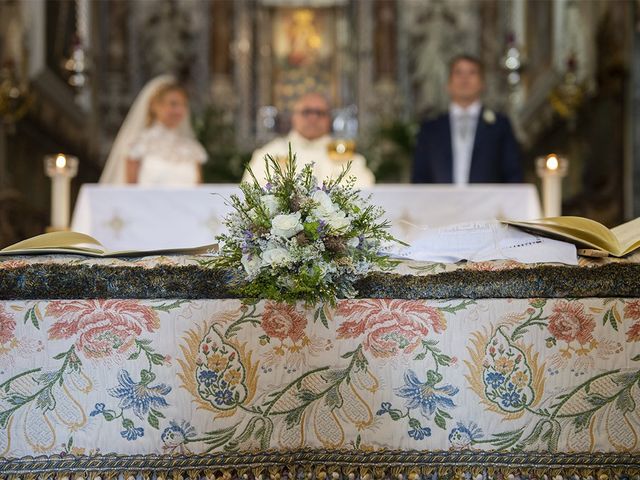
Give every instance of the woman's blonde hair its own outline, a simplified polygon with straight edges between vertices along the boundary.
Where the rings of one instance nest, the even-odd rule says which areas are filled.
[[[149,103],[149,108],[147,114],[147,127],[154,123],[155,120],[154,107],[157,103],[161,101],[164,96],[168,93],[173,92],[177,92],[182,93],[188,101],[188,95],[186,90],[183,86],[176,82],[170,82],[160,86],[157,90],[153,95]]]

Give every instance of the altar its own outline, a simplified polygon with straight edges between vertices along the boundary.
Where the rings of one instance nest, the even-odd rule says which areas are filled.
[[[108,249],[156,249],[190,247],[212,243],[215,236],[225,231],[222,220],[231,210],[228,204],[229,195],[240,193],[237,185],[221,184],[202,185],[194,188],[153,188],[133,186],[112,186],[85,184],[81,188],[76,204],[71,229],[95,237]],[[391,234],[406,241],[413,241],[425,227],[436,227],[457,223],[505,218],[524,220],[542,217],[537,191],[533,184],[514,185],[502,184],[461,186],[441,185],[378,185],[363,194],[371,194],[372,202],[383,207],[392,226]]]
[[[426,475],[498,475],[606,477],[640,474],[640,254],[621,260],[582,260],[579,268],[553,264],[527,266],[510,261],[449,264],[402,261],[393,272],[374,272],[358,283],[359,297],[329,305],[281,304],[235,298],[228,288],[226,273],[211,267],[206,256],[157,256],[124,260],[63,256],[3,257],[0,261],[0,480],[64,474],[70,478],[109,478],[113,475],[173,478],[279,478],[283,476],[315,478],[422,478]]]

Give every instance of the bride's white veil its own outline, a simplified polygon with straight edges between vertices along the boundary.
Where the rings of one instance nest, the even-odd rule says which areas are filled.
[[[166,84],[175,83],[175,78],[171,75],[161,75],[149,81],[143,88],[134,102],[115,139],[100,179],[100,183],[109,184],[126,184],[126,161],[130,148],[142,132],[147,126],[148,114],[151,102],[158,89]],[[195,137],[190,121],[190,115],[188,114],[178,128],[180,134],[191,138]]]

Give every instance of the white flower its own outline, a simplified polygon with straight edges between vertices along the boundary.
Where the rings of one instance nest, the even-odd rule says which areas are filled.
[[[274,195],[268,194],[261,196],[261,201],[264,205],[271,218],[273,218],[277,214],[279,209],[277,199]]]
[[[357,237],[352,237],[347,241],[347,245],[352,248],[357,248],[360,242],[359,238]]]
[[[496,119],[496,115],[495,114],[492,110],[488,109],[484,109],[483,114],[483,118],[486,123],[491,124],[495,123]]]
[[[311,211],[312,216],[325,222],[331,230],[338,231],[343,230],[351,225],[350,219],[346,217],[346,213],[333,203],[327,193],[321,190],[319,190],[313,193],[312,198],[319,205]]]
[[[369,206],[369,202],[360,196],[356,196],[353,200],[352,204],[351,205],[354,210],[361,212],[365,210]]]
[[[289,239],[304,229],[300,221],[301,217],[300,211],[292,214],[281,214],[274,217],[272,222],[271,235],[278,236]]]
[[[241,262],[246,272],[249,277],[253,277],[258,274],[260,269],[262,266],[262,260],[259,255],[244,253],[241,258]]]
[[[322,219],[327,216],[328,216],[336,210],[336,207],[327,193],[322,190],[316,190],[312,195],[312,200],[318,204],[313,210],[313,214],[317,217]]]
[[[337,231],[341,231],[347,228],[352,224],[350,220],[342,210],[338,210],[333,212],[329,215],[324,217],[323,219],[328,225],[331,230]]]
[[[273,266],[278,266],[285,265],[291,262],[293,258],[287,249],[280,247],[276,247],[265,250],[262,255],[262,260],[267,264]]]
[[[247,211],[248,218],[249,217],[252,221],[256,221],[258,218],[258,213],[255,208],[253,208]]]

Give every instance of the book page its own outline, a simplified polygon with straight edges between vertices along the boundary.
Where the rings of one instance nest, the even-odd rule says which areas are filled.
[[[155,255],[168,255],[173,254],[194,255],[213,254],[218,251],[218,244],[212,244],[193,247],[169,249],[114,251],[109,251],[93,237],[82,233],[65,231],[66,232],[53,232],[44,234],[19,242],[0,251],[0,255],[62,254],[71,254],[98,257],[137,257]]]
[[[622,251],[621,254],[626,254],[640,247],[640,217],[611,229],[612,233],[617,237]]]
[[[506,221],[503,223],[548,233],[555,236],[573,241],[582,245],[606,251],[614,255],[620,255],[620,247],[616,236],[607,228],[598,222],[585,218],[568,216],[566,217],[553,217],[530,221]]]
[[[56,253],[78,253],[99,256],[105,254],[105,248],[95,239],[88,235],[77,232],[62,231],[60,232],[50,232],[27,239],[0,250],[0,254],[24,254],[49,252]]]
[[[138,250],[116,251],[109,251],[105,252],[104,257],[134,257],[158,255],[171,255],[175,254],[186,255],[212,255],[217,253],[219,248],[218,243],[214,244],[211,244],[193,247],[167,248],[152,250]]]
[[[456,224],[445,227],[426,229],[415,239],[409,247],[397,247],[388,253],[393,257],[424,261],[453,263],[463,260],[478,262],[494,260],[513,260],[523,263],[560,263],[577,265],[576,247],[570,243],[558,241],[527,233],[516,228],[506,226],[496,221],[485,221]]]

